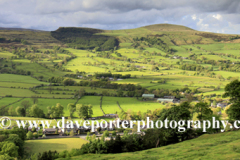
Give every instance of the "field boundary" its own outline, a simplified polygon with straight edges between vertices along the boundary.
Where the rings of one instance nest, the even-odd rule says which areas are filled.
[[[78,98],[74,105],[76,105],[78,102],[80,98]]]
[[[23,100],[24,99],[26,98],[22,98],[12,103],[8,104],[4,106],[2,106],[1,110],[1,114],[3,110],[4,111],[7,107],[16,103]]]
[[[6,107],[7,107],[18,102],[22,101],[22,100],[26,98],[22,98],[18,100],[5,106]]]
[[[103,96],[101,96],[100,101],[100,108],[104,115],[105,115],[105,113],[102,108],[102,102]]]
[[[118,106],[120,109],[120,110],[124,111],[121,107],[118,101],[116,101],[118,105]]]
[[[59,98],[45,97],[40,97],[42,96],[38,97],[38,96],[35,98],[44,99],[75,99],[73,98]],[[33,98],[31,97],[24,97],[14,96],[10,96],[12,97],[6,97],[8,98]],[[4,98],[7,96],[3,96],[5,97],[1,97]],[[53,95],[53,97],[54,97],[54,96]]]

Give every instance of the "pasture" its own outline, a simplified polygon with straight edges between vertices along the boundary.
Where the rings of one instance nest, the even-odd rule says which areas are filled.
[[[86,143],[87,143],[87,141],[80,138],[58,138],[54,139],[46,139],[30,140],[26,140],[25,143],[25,148],[28,153],[32,154],[36,153],[40,153],[51,150],[51,151],[55,151],[55,150],[59,152],[66,150],[70,150],[74,148],[81,148],[82,145]]]

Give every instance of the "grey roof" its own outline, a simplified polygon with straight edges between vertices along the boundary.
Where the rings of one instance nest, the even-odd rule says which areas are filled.
[[[162,98],[158,98],[157,101],[162,101],[173,102],[174,100],[175,99],[170,99]]]
[[[142,94],[142,97],[150,97],[154,98],[155,95],[153,94]]]
[[[43,129],[43,131],[49,131],[47,132],[52,131],[56,131],[56,128],[45,128],[47,129]]]

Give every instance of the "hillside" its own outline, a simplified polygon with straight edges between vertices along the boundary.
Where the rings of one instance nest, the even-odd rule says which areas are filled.
[[[221,42],[224,43],[233,43],[236,41],[229,38],[236,36],[234,35],[222,34],[206,32],[197,31],[187,27],[179,25],[167,24],[154,24],[156,25],[151,25],[133,29],[113,30],[104,30],[88,28],[65,27],[61,27],[55,31],[50,32],[44,31],[38,31],[25,29],[3,28],[0,29],[0,38],[4,38],[11,41],[8,42],[18,42],[15,40],[24,40],[28,42],[33,46],[43,45],[46,47],[50,47],[57,44],[59,45],[68,44],[71,48],[86,49],[92,49],[99,46],[102,50],[106,50],[113,49],[114,46],[118,46],[120,42],[121,43],[132,43],[135,41],[133,39],[137,37],[139,38],[144,37],[158,37],[165,43],[169,45],[175,45],[198,44],[205,44]],[[16,45],[16,43],[11,43],[11,45]]]
[[[63,116],[75,120],[83,119],[81,108],[69,109],[69,107],[82,106],[90,108],[89,115],[83,115],[88,118],[92,117],[96,118],[109,114],[117,114],[122,119],[130,118],[133,120],[146,119],[146,115],[153,118],[159,115],[163,109],[176,105],[180,102],[189,101],[193,107],[200,101],[204,101],[214,114],[221,114],[221,119],[226,120],[229,116],[226,112],[226,108],[230,105],[229,97],[223,98],[226,85],[240,77],[240,37],[236,35],[221,34],[197,31],[187,27],[169,24],[157,24],[133,29],[113,30],[104,30],[88,28],[62,27],[53,32],[25,30],[0,30],[0,116],[8,116],[12,119],[37,119],[41,118],[48,119],[58,119]],[[125,153],[114,155],[85,155],[74,159],[130,159],[134,158],[139,159],[193,159],[198,156],[207,159],[231,159],[239,157],[240,151],[239,131],[219,134],[205,135],[195,139],[159,148],[133,153]],[[150,100],[143,96],[143,94],[154,94],[154,98]],[[37,152],[39,148],[36,147],[33,152]],[[106,120],[114,119],[106,116]],[[65,150],[64,146],[57,149]],[[172,96],[171,100],[164,98]],[[216,106],[224,106],[215,108],[210,105]],[[59,111],[55,112],[56,107]],[[79,133],[84,135],[87,133]]]
[[[108,159],[109,160],[113,159],[120,160],[131,160],[134,158],[135,160],[146,159],[150,160],[161,159],[187,159],[191,160],[196,159],[216,159],[220,160],[231,159],[238,159],[240,155],[240,131],[233,131],[229,132],[208,135],[208,134],[203,135],[195,139],[190,140],[158,148],[152,149],[136,152],[131,153],[113,154],[89,154],[71,158],[63,158],[57,160],[81,160],[79,159],[90,160],[94,159],[97,160],[104,160]]]

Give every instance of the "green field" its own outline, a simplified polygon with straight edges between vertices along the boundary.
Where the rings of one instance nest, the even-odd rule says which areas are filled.
[[[87,143],[87,141],[80,138],[63,138],[57,139],[58,138],[54,139],[45,139],[31,140],[27,140],[25,143],[25,149],[26,149],[28,153],[32,154],[37,153],[43,153],[41,152],[52,150],[50,151],[55,151],[55,150],[59,152],[66,150],[70,150],[74,148],[81,148],[82,145],[86,143]]]
[[[11,103],[13,103],[21,99],[22,98],[1,98],[0,101],[0,106],[5,106]]]
[[[18,75],[10,74],[0,74],[0,82],[7,82],[11,83],[12,82],[16,83],[20,83],[35,84],[44,84],[44,82],[41,82],[31,77],[27,76]]]
[[[64,108],[64,116],[69,116],[69,111],[67,109],[67,105],[70,103],[75,103],[76,101],[76,99],[45,99],[39,98],[37,104],[39,108],[40,108],[45,112],[43,113],[47,113],[47,107],[51,107],[57,105],[55,104],[60,103]],[[32,105],[33,103],[31,99],[32,98],[26,98],[21,101],[12,105],[15,108],[19,106],[21,106],[22,101],[29,101]]]

